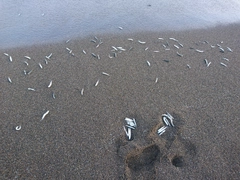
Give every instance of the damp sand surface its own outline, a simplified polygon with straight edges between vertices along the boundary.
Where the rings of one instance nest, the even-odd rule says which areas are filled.
[[[214,28],[186,31],[153,32],[135,33],[124,35],[117,35],[111,34],[107,36],[96,35],[98,40],[91,42],[95,35],[90,36],[85,39],[76,39],[60,43],[1,50],[0,54],[1,64],[0,77],[1,94],[0,127],[0,179],[155,179],[235,179],[239,178],[240,160],[239,109],[240,85],[239,72],[240,66],[239,23],[227,26],[219,26]],[[133,141],[127,141],[123,128],[125,117],[135,118],[138,126],[133,132]],[[164,125],[160,116],[167,111],[174,117],[174,127],[169,127],[163,135],[158,136],[157,130]],[[7,53],[13,58],[11,63],[3,53]],[[126,50],[116,50],[112,47],[121,47]],[[42,121],[42,115],[49,111]],[[208,67],[204,59],[211,63]],[[16,126],[21,126],[20,130],[16,130]],[[48,59],[44,56],[53,55]],[[101,39],[102,43],[96,48]],[[32,87],[35,91],[27,90]],[[224,49],[223,53],[218,46]],[[31,59],[23,57],[28,55]],[[132,37],[133,41],[127,39]],[[9,76],[12,82],[8,81]],[[227,48],[231,48],[231,53]],[[200,50],[205,52],[196,52]],[[52,85],[48,87],[51,81]]]

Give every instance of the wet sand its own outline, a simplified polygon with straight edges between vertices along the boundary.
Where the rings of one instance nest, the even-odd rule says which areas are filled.
[[[215,28],[198,30],[171,32],[148,32],[124,35],[96,35],[103,43],[96,48],[97,43],[91,42],[95,35],[83,39],[71,40],[67,43],[52,44],[1,50],[0,54],[1,64],[0,77],[1,96],[0,127],[0,179],[176,179],[237,179],[240,174],[240,144],[239,113],[240,81],[239,75],[240,63],[240,37],[239,23],[227,26],[219,26]],[[134,140],[127,141],[123,129],[125,117],[135,118],[137,122],[137,128],[133,132]],[[163,135],[158,136],[157,131],[163,124],[160,116],[167,111],[174,117],[174,127],[168,128]],[[108,58],[114,56],[112,46],[123,47],[126,51],[116,51],[117,57]],[[52,56],[47,65],[44,60],[51,52]],[[50,113],[41,121],[42,116],[48,109]],[[7,53],[13,58],[12,62],[2,53]],[[221,45],[225,52],[221,53],[217,45]],[[205,63],[204,58],[211,62],[208,68]],[[100,59],[93,57],[91,53],[99,55]],[[166,45],[171,50],[165,50],[162,44]],[[74,56],[70,54],[66,47],[72,50]],[[15,127],[20,125],[21,129],[16,132]],[[203,50],[203,53],[196,52],[195,49]],[[32,72],[25,76],[23,71]],[[12,79],[12,83],[8,83],[8,77]],[[147,42],[141,45],[138,40]],[[34,88],[36,91],[29,91],[28,88]],[[178,42],[174,41],[168,38],[176,38]],[[52,86],[47,88],[52,79]],[[231,48],[233,52],[228,51],[227,47]],[[23,57],[28,55],[32,60]],[[178,51],[183,57],[177,56]],[[220,64],[222,61],[227,67]],[[28,66],[23,62],[27,60]],[[55,93],[55,99],[51,96]],[[132,37],[133,41],[127,39]],[[151,62],[149,67],[147,61]],[[108,72],[109,76],[103,74]],[[42,65],[42,70],[38,63]],[[85,55],[82,50],[86,51]]]

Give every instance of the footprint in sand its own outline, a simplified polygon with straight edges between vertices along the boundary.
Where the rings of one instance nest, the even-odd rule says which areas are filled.
[[[117,142],[117,153],[121,164],[124,163],[124,170],[120,171],[119,172],[122,179],[154,179],[158,177],[157,175],[158,171],[155,169],[159,169],[156,166],[162,165],[167,166],[174,166],[178,168],[183,168],[188,165],[188,161],[192,161],[197,152],[194,144],[187,140],[182,138],[180,134],[182,128],[184,124],[184,120],[177,114],[173,112],[175,126],[174,128],[170,128],[162,135],[158,137],[157,130],[164,125],[160,117],[160,122],[153,128],[149,134],[149,136],[141,140],[136,138],[132,141],[127,141],[122,135]]]

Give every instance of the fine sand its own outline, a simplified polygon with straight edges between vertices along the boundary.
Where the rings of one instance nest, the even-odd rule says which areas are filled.
[[[103,43],[96,48],[99,40],[95,43],[90,41],[95,35],[85,39],[72,40],[58,44],[40,45],[11,49],[0,50],[0,85],[1,91],[0,106],[0,179],[177,179],[238,179],[240,175],[240,72],[240,24],[235,24],[226,26],[219,26],[211,29],[176,32],[147,32],[124,35],[96,35]],[[138,126],[133,132],[133,141],[127,141],[123,128],[125,117],[135,118]],[[160,116],[168,111],[174,118],[175,127],[169,127],[163,135],[158,136],[157,131],[163,124]],[[123,48],[127,51],[114,51],[112,46]],[[49,114],[41,121],[42,115],[49,110]],[[46,65],[44,58],[52,53]],[[12,58],[12,63],[4,53],[8,53]],[[204,58],[211,63],[207,68]],[[100,59],[93,57],[91,53],[99,55]],[[224,53],[220,51],[218,44],[224,49]],[[70,54],[66,47],[72,50],[74,54]],[[138,40],[147,42],[141,45]],[[19,132],[14,128],[21,126]],[[227,47],[231,48],[233,52],[228,51]],[[177,42],[168,38],[176,38]],[[205,51],[199,53],[195,49]],[[47,88],[51,80],[52,86]],[[27,90],[32,87],[35,91]],[[177,56],[177,52],[184,56]],[[30,60],[23,56],[30,56]],[[12,83],[7,80],[9,76]],[[109,76],[102,74],[107,72]],[[132,37],[133,41],[127,40]],[[222,59],[226,57],[229,61]]]

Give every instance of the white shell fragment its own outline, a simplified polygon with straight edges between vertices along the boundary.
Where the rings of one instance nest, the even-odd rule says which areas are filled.
[[[20,129],[21,131],[21,125],[17,126],[16,125],[15,130],[19,131]]]
[[[49,110],[45,112],[42,116],[41,120],[43,120],[48,113],[49,115]]]

